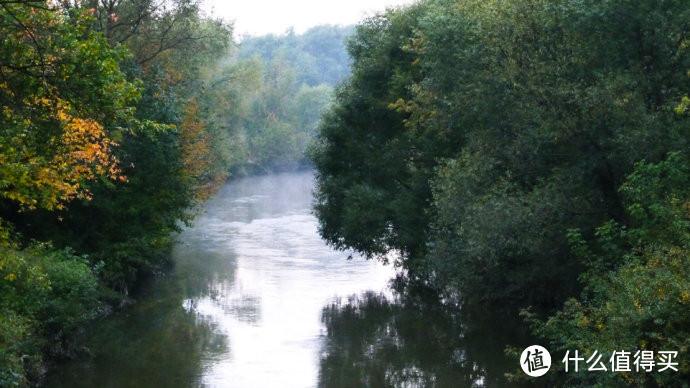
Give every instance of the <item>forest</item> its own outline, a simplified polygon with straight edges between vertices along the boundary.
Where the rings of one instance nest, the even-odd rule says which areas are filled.
[[[333,247],[355,250],[369,257],[393,262],[404,270],[403,284],[431,289],[447,303],[506,311],[506,316],[520,314],[537,339],[555,353],[552,359],[560,361],[566,351],[578,350],[586,360],[597,349],[608,363],[612,351],[677,352],[677,373],[607,373],[567,372],[551,373],[545,377],[555,386],[673,386],[690,378],[690,332],[690,156],[688,152],[690,67],[689,4],[683,1],[584,0],[422,0],[406,8],[390,10],[361,22],[347,46],[353,61],[351,77],[337,88],[335,101],[325,115],[311,155],[317,174],[316,209],[322,235]],[[514,374],[514,384],[526,376]]]
[[[0,281],[0,386],[25,386],[37,383],[51,360],[75,357],[84,351],[77,340],[90,323],[130,304],[139,285],[170,267],[168,252],[176,232],[191,222],[200,205],[231,177],[305,167],[304,151],[315,133],[320,111],[330,102],[331,88],[348,73],[344,37],[349,28],[323,25],[301,34],[244,39],[242,45],[232,39],[232,25],[204,14],[196,0],[4,1],[0,2]],[[315,65],[337,61],[328,74],[321,74]]]
[[[674,386],[690,380],[690,153],[690,30],[690,4],[681,0],[422,0],[369,17],[355,27],[323,26],[297,33],[234,39],[232,25],[204,13],[198,0],[0,0],[0,386],[34,386],[52,361],[80,356],[79,338],[90,324],[134,303],[137,287],[170,268],[169,251],[176,235],[229,178],[313,167],[316,179],[314,206],[321,235],[331,246],[396,265],[402,271],[395,283],[405,295],[432,294],[444,304],[503,313],[508,323],[518,318],[557,360],[576,348],[585,356],[617,350],[653,352],[677,351],[677,373],[565,373],[562,362],[539,383],[556,386]],[[379,304],[393,311],[414,309],[420,320],[391,323],[417,330],[427,313],[414,302],[399,308],[373,298],[361,311],[349,306],[341,312],[369,325],[360,312]],[[457,340],[459,328],[440,317],[435,327]],[[513,384],[528,383],[518,372],[507,376]],[[337,308],[325,316],[336,327]],[[327,361],[339,364],[341,354],[331,354]]]

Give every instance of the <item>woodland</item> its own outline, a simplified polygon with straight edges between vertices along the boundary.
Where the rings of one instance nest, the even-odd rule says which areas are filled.
[[[48,361],[78,355],[78,337],[89,323],[127,305],[140,282],[167,270],[173,237],[226,180],[246,175],[313,167],[316,179],[314,206],[322,237],[332,246],[400,267],[399,289],[411,294],[422,289],[449,305],[474,306],[519,316],[535,337],[558,355],[577,348],[588,358],[594,350],[678,351],[676,373],[549,373],[546,384],[561,386],[673,386],[690,379],[690,152],[690,97],[689,3],[679,0],[423,0],[367,18],[355,27],[320,26],[306,32],[233,39],[231,25],[204,14],[196,0],[72,0],[56,1],[0,0],[0,386],[28,386],[39,380]],[[525,376],[507,376],[517,384]]]
[[[190,224],[204,201],[212,196],[228,178],[307,167],[305,148],[315,133],[321,110],[330,103],[332,86],[348,73],[348,63],[343,41],[350,28],[320,25],[298,36],[291,31],[279,36],[246,37],[241,44],[232,38],[232,25],[205,14],[195,0],[2,1],[0,10],[0,386],[24,386],[38,383],[50,361],[76,357],[82,350],[78,340],[90,323],[134,302],[138,286],[170,267],[169,251],[177,231]],[[323,65],[331,69],[327,74],[318,71]]]

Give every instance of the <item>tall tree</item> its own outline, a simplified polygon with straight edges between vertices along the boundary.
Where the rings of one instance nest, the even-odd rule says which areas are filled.
[[[688,82],[677,69],[687,68],[690,57],[684,47],[687,37],[683,16],[689,11],[683,2],[635,3],[623,0],[581,3],[539,0],[489,2],[436,0],[381,14],[360,25],[349,47],[353,62],[353,77],[340,88],[335,105],[323,122],[313,158],[317,169],[317,211],[323,236],[337,248],[349,248],[386,259],[391,251],[397,252],[409,276],[463,298],[553,306],[578,289],[577,276],[586,264],[571,254],[566,232],[570,228],[589,230],[610,217],[623,222],[627,217],[619,189],[637,160],[657,161],[680,145],[687,144],[687,131],[670,115]],[[674,15],[666,23],[659,23],[662,14]]]

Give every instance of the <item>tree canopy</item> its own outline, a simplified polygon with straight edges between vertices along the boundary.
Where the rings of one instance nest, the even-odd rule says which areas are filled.
[[[145,275],[164,265],[171,232],[178,230],[181,220],[190,220],[192,206],[212,194],[227,175],[228,167],[223,160],[224,140],[217,129],[198,110],[195,101],[205,88],[204,70],[212,59],[229,51],[231,27],[202,15],[197,1],[154,2],[143,0],[73,2],[0,1],[0,256],[0,385],[23,386],[39,377],[42,356],[65,357],[74,353],[74,334],[87,322],[108,311],[109,303],[127,296],[129,289]]]
[[[143,280],[167,267],[173,234],[192,219],[200,204],[213,195],[228,177],[306,166],[305,150],[313,138],[322,109],[330,103],[332,86],[348,71],[343,39],[350,29],[332,26],[317,27],[302,35],[246,39],[240,47],[231,38],[232,26],[203,14],[198,0],[130,0],[0,1],[0,386],[27,386],[38,381],[44,358],[72,357],[76,351],[75,335],[89,322],[122,304]],[[260,49],[263,40],[278,42],[275,51]]]
[[[685,310],[683,268],[688,263],[682,229],[687,223],[687,176],[683,174],[689,137],[687,120],[675,112],[685,112],[690,60],[686,19],[690,9],[684,1],[594,1],[524,0],[514,1],[428,0],[373,16],[357,26],[347,48],[353,60],[351,77],[337,89],[336,100],[322,121],[312,159],[317,171],[316,209],[322,236],[336,248],[356,250],[368,256],[394,261],[404,269],[408,281],[429,286],[452,301],[515,308],[532,306],[537,317],[545,317],[571,301],[544,326],[535,322],[535,330],[564,349],[592,349],[593,344],[616,346],[612,338],[630,337],[623,345],[640,349],[685,348],[682,322],[689,322]],[[629,309],[639,309],[640,320],[628,321]],[[612,380],[621,385],[629,377],[613,373]],[[671,380],[647,375],[643,378],[664,384]],[[589,245],[601,246],[602,253],[583,251]],[[572,317],[588,322],[577,327]],[[583,293],[579,303],[570,299]],[[662,292],[647,295],[657,286]]]
[[[325,25],[312,28],[299,35],[290,30],[287,34],[243,38],[236,53],[227,59],[214,74],[215,83],[222,86],[206,98],[208,110],[219,124],[227,129],[231,137],[232,151],[230,172],[237,175],[282,171],[310,166],[305,153],[316,134],[316,128],[323,111],[330,104],[333,86],[344,78],[349,68],[349,62],[345,48],[345,37],[351,32],[351,28]]]

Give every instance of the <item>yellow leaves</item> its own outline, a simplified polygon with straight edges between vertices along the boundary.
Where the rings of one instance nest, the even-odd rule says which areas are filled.
[[[413,106],[412,103],[401,98],[400,98],[393,103],[388,104],[388,108],[392,110],[396,110],[398,112],[410,112]]]
[[[657,288],[656,291],[656,295],[658,299],[664,299],[667,295],[667,291],[662,288]]]
[[[688,108],[690,105],[690,99],[686,96],[684,96],[681,101],[680,103],[674,110],[677,115],[683,115],[687,112]]]
[[[15,280],[17,276],[13,273],[11,273],[4,277],[4,279],[9,281],[11,282]]]
[[[15,95],[14,91],[10,88],[7,82],[0,82],[0,90],[8,97],[12,99]],[[1,66],[0,64],[0,72],[2,73],[6,73],[10,70],[5,66]],[[8,109],[7,107],[3,106],[4,109]]]
[[[640,302],[636,299],[635,300],[634,298],[633,303],[636,308],[638,312],[638,313],[643,314],[644,312],[642,308],[642,306]]]
[[[672,256],[678,256],[684,254],[684,250],[681,248],[677,246],[672,246],[671,248],[670,246],[668,253]]]
[[[583,315],[580,320],[579,324],[581,327],[585,327],[589,325],[590,321],[588,317],[584,315]]]
[[[0,179],[10,183],[5,187],[0,187],[0,196],[16,201],[24,209],[34,209],[39,206],[49,210],[64,208],[65,204],[74,198],[91,199],[91,193],[80,183],[85,180],[92,180],[99,176],[104,176],[114,180],[126,181],[125,177],[121,176],[117,158],[112,155],[112,148],[118,145],[107,136],[102,125],[91,118],[77,117],[68,103],[58,99],[54,101],[44,98],[31,97],[23,103],[46,115],[14,122],[21,126],[14,131],[23,134],[12,141],[13,147],[0,147]],[[58,134],[47,139],[52,148],[46,150],[35,149],[25,134],[29,135],[51,130],[56,124],[59,128]]]
[[[690,303],[690,292],[686,291],[682,291],[681,294],[680,302],[683,304],[687,304]]]
[[[11,118],[13,114],[12,109],[6,106],[2,106],[2,113],[5,119],[7,119]]]
[[[43,182],[56,187],[62,194],[62,198],[66,200],[76,197],[87,199],[91,199],[91,194],[80,186],[79,180],[92,180],[99,176],[106,176],[113,179],[127,180],[120,173],[117,160],[111,153],[111,148],[118,145],[107,137],[101,124],[92,119],[73,117],[70,113],[68,104],[62,103],[58,107],[57,116],[63,125],[62,135],[59,141],[59,150],[53,158],[50,164],[51,169],[42,171]]]
[[[215,162],[213,155],[211,141],[212,139],[206,128],[205,124],[199,116],[199,108],[198,104],[195,100],[191,100],[188,104],[184,112],[183,121],[180,126],[180,145],[182,150],[184,171],[186,177],[191,180],[195,198],[200,201],[206,199],[212,195],[222,183],[227,176],[222,173],[213,170],[213,165]],[[207,173],[213,171],[212,175]]]

